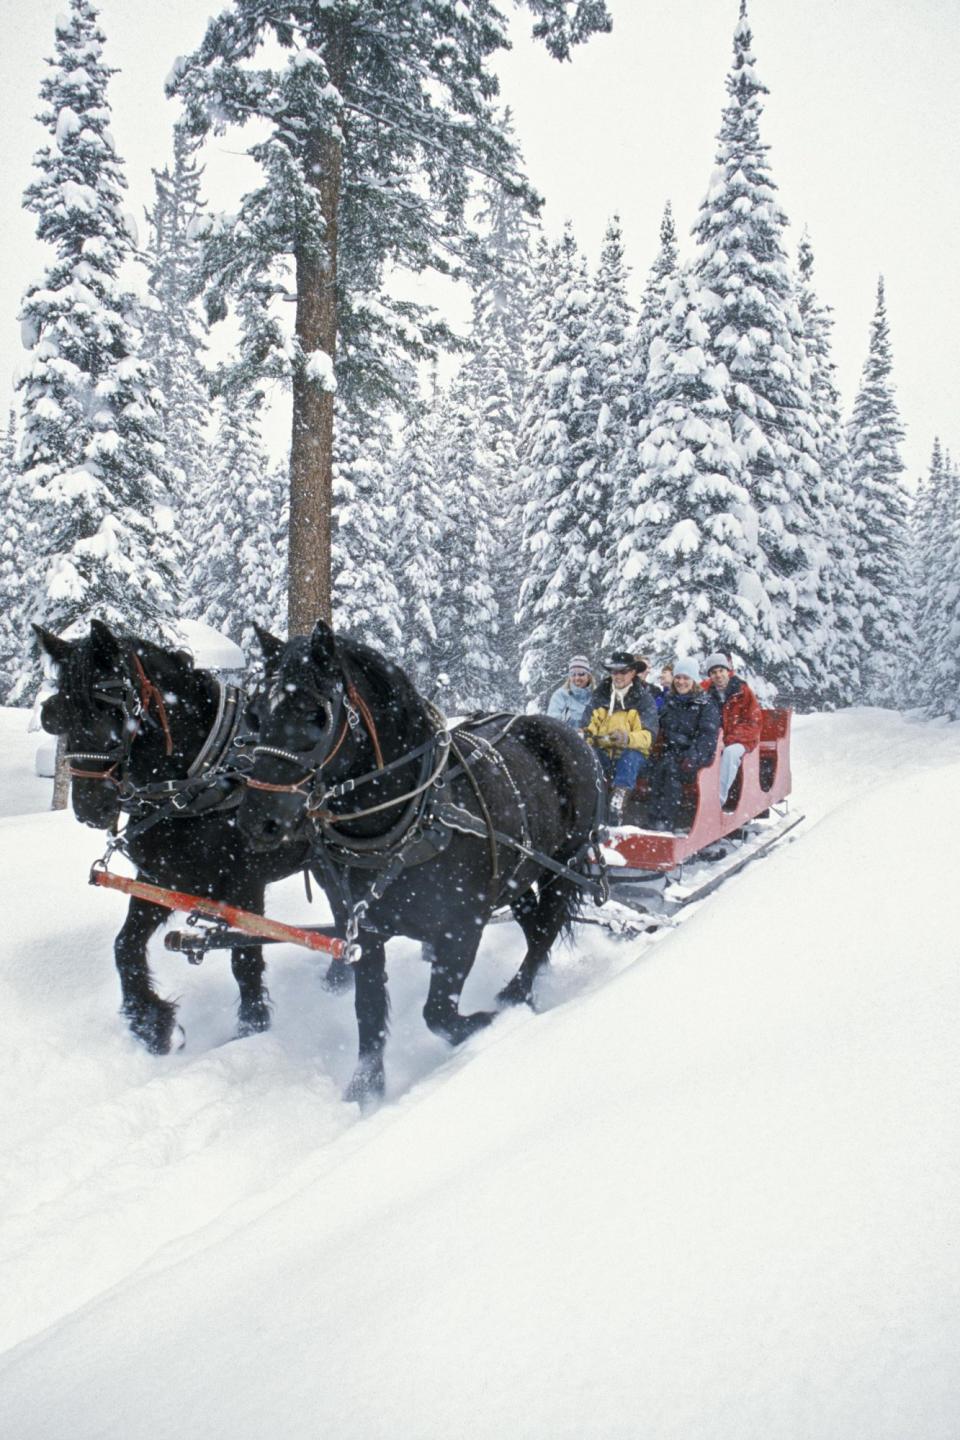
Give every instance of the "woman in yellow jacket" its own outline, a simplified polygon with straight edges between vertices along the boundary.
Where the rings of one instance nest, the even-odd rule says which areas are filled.
[[[646,768],[658,725],[655,700],[640,674],[637,661],[630,652],[616,651],[602,662],[609,673],[593,693],[589,722],[584,733],[588,742],[596,748],[600,763],[612,787],[608,815],[616,823],[622,819],[624,801]]]

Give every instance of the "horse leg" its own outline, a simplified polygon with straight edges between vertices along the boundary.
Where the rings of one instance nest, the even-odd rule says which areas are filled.
[[[268,992],[262,981],[265,966],[260,945],[234,948],[231,953],[231,968],[240,992],[237,1033],[240,1038],[269,1030],[271,1023],[271,1011]]]
[[[373,1108],[383,1099],[385,1084],[383,1054],[388,1031],[389,1011],[384,943],[381,939],[361,931],[360,938],[362,952],[360,960],[350,967],[355,971],[355,1010],[358,1027],[358,1064],[344,1094],[344,1100],[357,1102],[364,1113]]]
[[[314,877],[323,887],[331,907],[333,921],[339,933],[344,933],[349,915],[349,908],[340,897],[337,877],[331,877],[327,870],[316,868],[313,871]],[[338,994],[350,988],[354,980],[353,965],[335,956],[329,963],[322,982],[324,990],[332,994]]]
[[[153,934],[169,915],[171,911],[134,897],[129,904],[127,917],[114,942],[115,961],[120,979],[122,995],[121,1014],[127,1019],[131,1032],[152,1053],[158,1055],[169,1053],[180,1028],[176,1021],[176,1004],[162,999],[154,992],[146,954],[148,942]]]
[[[562,927],[570,918],[571,906],[578,897],[577,888],[569,881],[559,878],[544,885],[538,896],[529,890],[510,907],[524,934],[528,949],[518,972],[497,995],[497,1002],[502,1005],[531,1003],[532,992],[537,973],[545,962]]]
[[[237,1037],[242,1038],[269,1030],[271,1023],[271,1013],[268,993],[262,981],[265,967],[261,945],[251,944],[237,947],[231,950],[231,969],[239,990]],[[266,884],[249,877],[230,893],[231,902],[256,914],[264,914]]]
[[[482,931],[481,926],[471,926],[470,931],[464,934],[444,937],[429,947],[431,962],[431,978],[423,1015],[429,1030],[456,1046],[496,1018],[494,1012],[478,1011],[465,1016],[459,1012],[459,1002],[463,987],[475,959]]]

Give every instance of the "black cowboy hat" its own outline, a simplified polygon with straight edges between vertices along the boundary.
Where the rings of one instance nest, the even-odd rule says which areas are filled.
[[[612,671],[638,668],[636,659],[632,653],[622,650],[613,651],[601,661],[605,669]]]

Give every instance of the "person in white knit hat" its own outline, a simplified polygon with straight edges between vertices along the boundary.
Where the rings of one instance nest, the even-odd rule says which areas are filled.
[[[712,763],[717,748],[720,726],[720,714],[712,696],[700,687],[700,669],[696,663],[682,658],[674,667],[674,678],[659,715],[659,733],[655,749],[656,759],[651,776],[648,818],[645,829],[673,831],[679,828],[684,805],[684,790],[693,784],[700,770]]]
[[[594,681],[590,660],[585,655],[579,654],[571,657],[568,668],[568,678],[552,695],[548,703],[547,714],[579,729],[585,726],[589,717],[589,709]]]

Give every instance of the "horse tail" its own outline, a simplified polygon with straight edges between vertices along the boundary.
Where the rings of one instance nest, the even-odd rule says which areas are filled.
[[[546,716],[524,715],[515,722],[511,732],[536,758],[553,784],[560,803],[562,819],[570,844],[561,846],[557,853],[574,853],[588,837],[596,819],[596,763],[592,753],[577,733],[565,723]]]
[[[564,862],[572,859],[586,846],[595,824],[597,811],[597,783],[595,758],[581,738],[566,724],[548,717],[524,715],[517,720],[511,732],[530,751],[553,785],[560,804],[561,825],[565,838],[550,857]],[[544,897],[551,896],[550,909],[562,935],[568,937],[587,897],[587,891],[572,879],[562,876],[548,876],[540,889]]]

